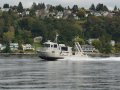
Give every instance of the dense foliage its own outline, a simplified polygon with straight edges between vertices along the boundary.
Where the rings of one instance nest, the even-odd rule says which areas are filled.
[[[2,43],[8,45],[9,42],[16,42],[20,44],[20,45],[26,43],[33,43],[33,38],[37,36],[41,36],[43,37],[43,41],[45,41],[49,39],[53,41],[54,41],[56,33],[60,34],[59,35],[59,42],[67,44],[72,45],[75,38],[83,44],[84,43],[85,44],[87,40],[88,39],[93,38],[97,38],[100,40],[98,41],[94,41],[93,44],[100,52],[108,53],[112,52],[112,46],[110,45],[110,41],[113,40],[117,41],[116,42],[116,47],[115,45],[116,51],[117,52],[119,52],[120,48],[120,18],[119,16],[115,16],[111,18],[107,17],[102,17],[104,16],[98,17],[90,15],[87,17],[85,17],[86,10],[84,8],[80,9],[79,9],[77,5],[74,5],[72,9],[72,12],[77,13],[78,16],[82,18],[81,20],[69,19],[56,19],[52,17],[47,17],[43,18],[37,17],[35,15],[35,9],[44,9],[45,7],[44,3],[36,5],[35,3],[34,3],[31,10],[30,11],[30,15],[28,16],[22,17],[24,16],[19,16],[19,14],[10,10],[7,12],[2,12],[2,14],[0,14],[0,43]],[[107,11],[107,7],[102,4],[99,4],[95,7],[93,4],[90,8],[91,10],[95,10],[99,11],[104,10],[102,11]],[[52,12],[54,8],[59,11],[63,11],[65,9],[60,5],[59,5],[55,7],[51,6],[50,11],[51,12]],[[23,7],[21,3],[22,2],[20,2],[17,8],[17,9],[20,14],[23,10]],[[4,7],[8,7],[7,3]],[[17,7],[12,7],[15,8]],[[116,10],[117,6],[115,9]]]

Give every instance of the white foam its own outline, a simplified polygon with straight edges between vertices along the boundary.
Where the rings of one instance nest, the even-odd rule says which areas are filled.
[[[85,57],[73,56],[69,56],[71,57],[66,57],[63,59],[62,60],[76,61],[120,61],[120,57],[104,57],[106,58],[102,57]]]

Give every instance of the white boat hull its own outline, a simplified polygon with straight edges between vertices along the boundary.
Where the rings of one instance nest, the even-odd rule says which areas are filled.
[[[42,59],[47,60],[51,60],[64,59],[64,56],[62,56],[59,54],[48,52],[39,52],[39,57]]]

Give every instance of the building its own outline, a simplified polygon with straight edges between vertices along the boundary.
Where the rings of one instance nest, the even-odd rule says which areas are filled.
[[[0,51],[5,49],[7,47],[3,45],[1,43],[0,46]]]
[[[64,19],[68,19],[68,18],[72,13],[72,11],[66,9],[65,11],[64,9],[63,16]]]
[[[44,9],[40,9],[42,10],[38,10],[35,12],[37,17],[41,16],[39,17],[45,17],[46,15],[46,13]]]
[[[59,19],[63,17],[63,12],[58,12],[56,16],[57,19]]]
[[[89,44],[93,44],[91,43],[95,40],[100,40],[97,38],[92,38],[87,40]]]
[[[115,46],[115,41],[113,40],[111,40],[110,43],[112,46]]]
[[[19,50],[18,49],[19,46],[18,43],[10,43],[10,49],[13,51]]]
[[[81,47],[84,53],[85,52],[95,52],[99,50],[96,50],[94,46],[90,45],[81,45]]]
[[[36,43],[40,43],[38,42],[42,41],[42,37],[40,36],[36,37],[34,39],[35,44]]]
[[[2,12],[7,12],[11,9],[9,8],[2,8],[2,10],[1,8]]]
[[[23,51],[28,50],[35,50],[31,44],[24,44],[23,46],[22,44]]]

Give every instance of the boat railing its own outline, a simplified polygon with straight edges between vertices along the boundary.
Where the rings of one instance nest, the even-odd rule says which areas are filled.
[[[75,42],[75,46],[77,50],[77,54],[79,54],[83,55],[84,53],[79,43],[80,42]]]
[[[37,50],[41,52],[53,51],[57,51],[59,49],[55,48],[43,47],[41,47]]]

